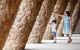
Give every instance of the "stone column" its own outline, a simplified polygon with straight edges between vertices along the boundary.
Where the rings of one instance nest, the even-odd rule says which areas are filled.
[[[54,6],[56,2],[56,0],[44,0],[44,1],[41,8],[36,20],[36,21],[32,30],[29,37],[28,43],[40,43],[42,39],[44,33],[48,22],[52,12]]]
[[[19,9],[14,22],[11,29],[10,30],[7,40],[3,48],[3,50],[21,50],[25,48],[26,43],[28,39],[29,34],[31,30],[36,19],[36,15],[37,16],[40,9],[41,5],[43,1],[44,0],[22,0],[21,4],[20,5]]]
[[[19,4],[21,0],[12,0],[14,1],[10,0],[0,0],[0,13],[1,11],[0,16],[0,50],[2,50],[2,48],[4,45],[6,39],[9,31],[14,20],[14,17],[17,11]],[[14,5],[15,4],[17,5]]]
[[[78,23],[78,22],[80,18],[80,0],[78,0],[78,1],[75,8],[73,13],[72,16],[72,31],[74,32]]]

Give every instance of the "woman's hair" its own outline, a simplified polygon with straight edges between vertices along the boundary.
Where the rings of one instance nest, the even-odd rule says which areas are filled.
[[[70,16],[70,12],[68,11],[66,11],[66,13],[69,17]]]
[[[56,20],[51,21],[55,23],[56,23]]]

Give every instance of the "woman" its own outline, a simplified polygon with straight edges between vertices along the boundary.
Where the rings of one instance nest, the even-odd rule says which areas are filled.
[[[72,39],[71,38],[71,34],[70,36],[71,32],[71,22],[70,17],[70,13],[71,12],[67,11],[64,13],[63,22],[63,33],[67,35],[68,39],[68,43],[71,43]]]
[[[69,11],[65,11],[64,15],[62,15],[56,14],[59,16],[63,17],[63,31],[64,35],[67,35],[68,39],[68,43],[71,43],[72,39],[71,38],[71,31],[72,33],[71,25],[71,21],[70,12]]]

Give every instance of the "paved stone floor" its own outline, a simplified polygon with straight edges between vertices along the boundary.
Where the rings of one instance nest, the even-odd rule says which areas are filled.
[[[55,41],[53,40],[42,40],[42,43],[38,44],[40,43],[36,44],[26,44],[26,45],[25,49],[28,50],[80,50],[80,34],[78,35],[77,33],[76,37],[74,34],[72,37],[73,40],[72,43],[68,44],[67,42],[67,38],[65,37],[56,37],[58,38],[57,43],[52,43]]]
[[[26,50],[80,50],[80,43],[73,43],[69,44],[65,43],[57,43],[55,44],[29,44],[26,46]]]

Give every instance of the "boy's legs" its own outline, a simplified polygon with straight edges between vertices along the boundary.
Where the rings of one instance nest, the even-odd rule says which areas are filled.
[[[53,32],[54,39],[54,43],[56,43],[56,32]]]
[[[54,37],[54,43],[56,43],[56,37]]]

